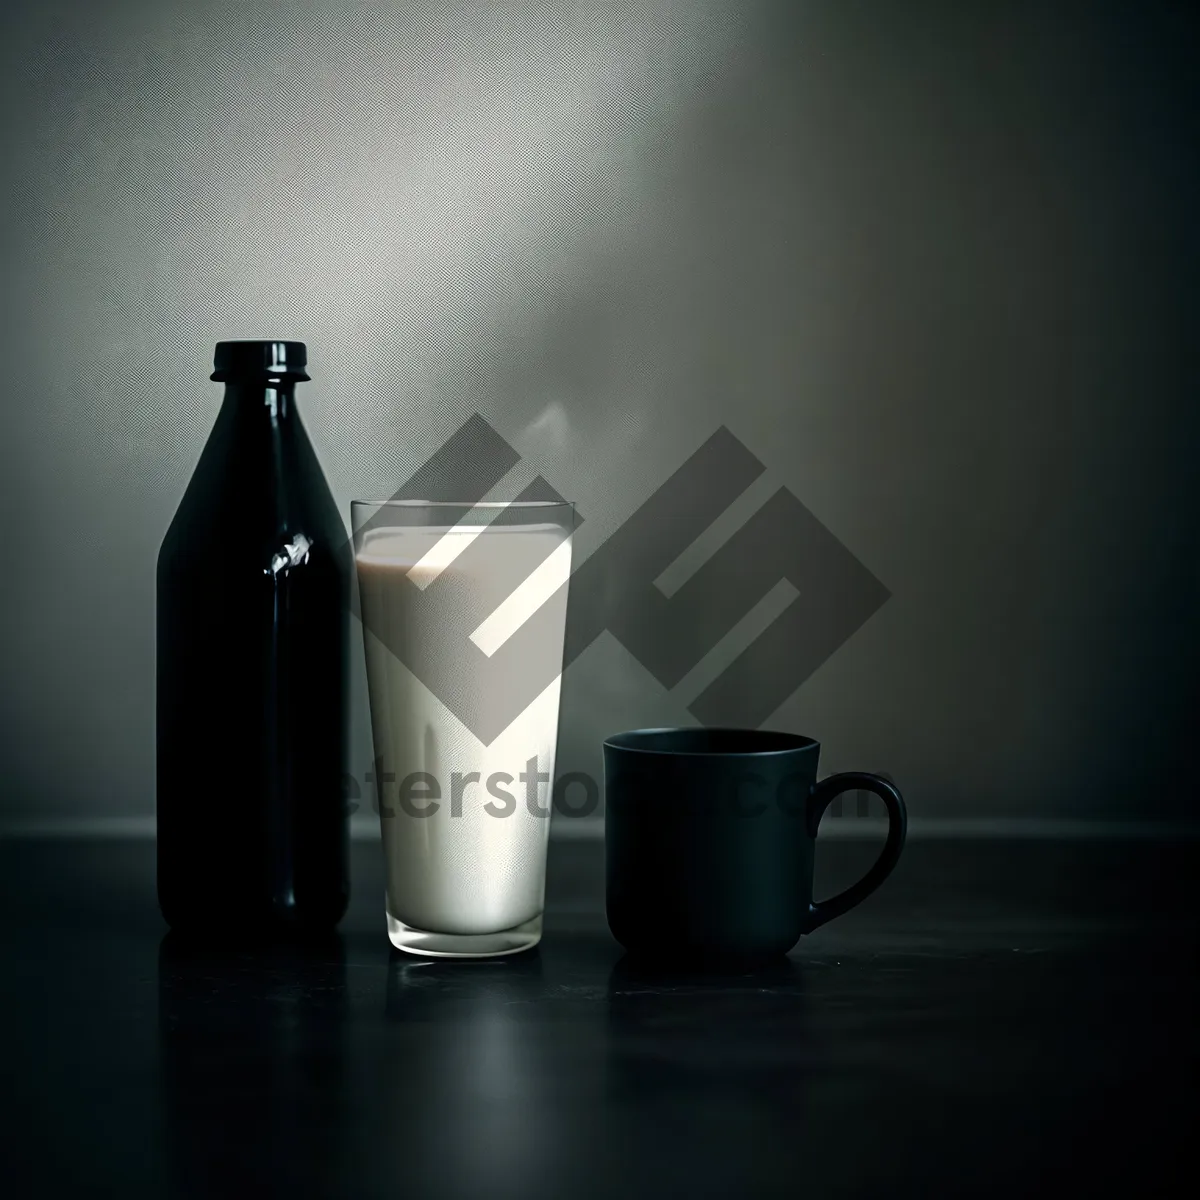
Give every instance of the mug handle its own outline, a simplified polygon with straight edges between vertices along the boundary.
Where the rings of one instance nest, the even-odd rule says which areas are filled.
[[[904,845],[907,827],[906,807],[899,791],[891,782],[877,775],[858,772],[833,774],[816,785],[808,798],[807,819],[810,836],[816,838],[821,817],[830,803],[842,793],[853,790],[865,790],[879,797],[886,807],[889,823],[886,841],[876,861],[861,880],[828,900],[810,903],[808,918],[803,932],[808,933],[853,908],[879,887],[895,867]]]

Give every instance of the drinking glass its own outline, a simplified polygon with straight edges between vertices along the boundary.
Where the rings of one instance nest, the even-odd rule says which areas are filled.
[[[524,951],[540,941],[574,517],[574,505],[565,502],[459,503],[401,501],[354,501],[352,519],[386,876],[387,927],[390,940],[400,950],[435,957],[484,957]]]

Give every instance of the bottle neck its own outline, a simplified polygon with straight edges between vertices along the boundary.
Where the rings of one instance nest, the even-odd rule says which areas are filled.
[[[295,414],[295,381],[284,378],[261,376],[228,379],[225,386],[224,403],[226,407],[235,409],[239,415],[254,416],[260,415],[273,422],[287,420]]]

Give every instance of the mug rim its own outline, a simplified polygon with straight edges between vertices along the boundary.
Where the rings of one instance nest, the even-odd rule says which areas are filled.
[[[702,758],[766,757],[819,749],[819,741],[808,736],[783,731],[724,726],[682,726],[678,727],[654,727],[623,731],[606,737],[602,745],[606,749],[663,757]],[[778,744],[729,749],[698,749],[657,747],[639,742],[651,742],[666,735],[699,734],[733,735],[751,742],[761,739],[765,743],[774,742]]]

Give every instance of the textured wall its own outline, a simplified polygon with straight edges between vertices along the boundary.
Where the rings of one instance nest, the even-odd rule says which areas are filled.
[[[153,560],[220,400],[206,373],[218,337],[280,336],[308,340],[314,378],[300,405],[338,501],[390,492],[471,413],[479,412],[525,456],[504,491],[540,471],[588,514],[579,549],[585,555],[723,423],[764,463],[769,489],[786,485],[887,586],[892,599],[776,712],[769,723],[821,737],[827,768],[889,769],[925,815],[1178,814],[1195,794],[1176,774],[1196,712],[1198,582],[1194,290],[1197,275],[1194,20],[1187,5],[724,3],[282,5],[9,2],[2,20],[7,203],[0,476],[7,512],[0,636],[3,803],[9,816],[153,811]],[[600,638],[565,678],[561,766],[598,771],[598,740],[619,727],[690,720],[686,693],[668,694],[610,637]],[[356,768],[369,761],[359,676]]]

